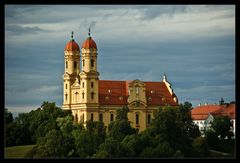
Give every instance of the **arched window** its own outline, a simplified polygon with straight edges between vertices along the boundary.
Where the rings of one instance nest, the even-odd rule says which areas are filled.
[[[77,67],[77,61],[74,61],[74,69],[78,68]]]
[[[78,121],[78,117],[76,113],[75,118],[77,124]]]
[[[110,118],[111,123],[114,119],[114,114],[111,113]]]
[[[92,92],[91,94],[91,98],[93,101],[94,97],[94,92]]]
[[[85,65],[85,60],[83,58],[82,64],[83,62],[83,68]]]
[[[68,62],[66,60],[65,66],[66,64],[66,70],[68,67]]]
[[[65,84],[65,89],[67,89],[67,84]]]
[[[68,94],[65,94],[65,99],[67,102],[67,98]]]
[[[82,99],[84,99],[84,91],[82,94]]]
[[[148,114],[147,121],[148,126],[151,122],[151,114]]]
[[[92,81],[91,83],[91,88],[95,87],[94,86],[94,83]]]
[[[82,87],[84,88],[84,83],[83,81]]]
[[[80,93],[76,92],[75,95],[75,103],[77,103],[78,99],[77,101],[78,98],[78,94]]]
[[[93,113],[91,113],[91,120],[93,123]]]
[[[140,124],[139,123],[139,115],[140,114],[136,113],[136,117],[135,122],[136,120],[136,125]]]
[[[103,120],[103,114],[101,112],[99,115],[99,121],[102,122]]]
[[[82,122],[84,122],[84,113],[82,116]]]
[[[91,59],[91,66],[93,69],[94,65],[94,59]]]

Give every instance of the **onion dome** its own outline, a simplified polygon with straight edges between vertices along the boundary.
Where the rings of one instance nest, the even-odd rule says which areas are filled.
[[[80,51],[79,46],[74,40],[73,37],[73,31],[71,37],[71,38],[69,42],[67,43],[65,47],[65,51]]]
[[[89,37],[86,39],[82,45],[82,48],[87,49],[93,49],[91,48],[97,49],[97,46],[95,42],[90,36],[90,27],[89,30],[89,34],[88,32]]]

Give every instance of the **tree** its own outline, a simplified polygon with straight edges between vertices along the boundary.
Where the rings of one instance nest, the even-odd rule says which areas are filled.
[[[215,118],[213,122],[212,121],[211,127],[221,139],[223,139],[229,135],[230,135],[230,131],[231,133],[230,129],[233,125],[229,117],[225,116],[218,116],[216,117]]]
[[[194,124],[192,120],[191,115],[192,104],[188,102],[183,103],[185,104],[181,104],[179,105],[179,109],[175,110],[177,111],[177,116],[180,122],[183,123],[183,127],[185,127],[185,129],[184,130],[188,132],[186,134],[192,139],[199,137],[201,134],[199,130],[199,127],[195,124]]]
[[[93,156],[96,158],[107,158],[105,157],[109,158],[124,157],[121,146],[119,141],[116,140],[111,137],[108,138],[107,137],[104,143],[100,145],[100,149],[97,151],[96,155]]]
[[[137,130],[131,127],[129,120],[128,122],[127,114],[129,110],[127,107],[123,107],[122,109],[118,110],[117,111],[116,120],[110,123],[108,127],[108,133],[109,137],[111,137],[119,141],[120,142],[126,135],[137,134]]]
[[[198,157],[205,157],[209,156],[209,147],[207,142],[205,138],[201,137],[198,137],[194,139],[193,143],[192,147],[193,145],[193,156]]]
[[[11,112],[10,111],[9,113],[7,108],[5,108],[5,121],[6,119],[5,123],[7,124],[13,122],[13,117]]]
[[[76,148],[76,155],[79,157],[92,157],[96,152],[101,144],[104,143],[106,135],[106,128],[103,123],[104,122],[99,122],[93,121],[95,122],[89,121],[87,121],[86,128],[87,129],[78,130],[80,129],[75,129],[72,131]]]
[[[33,147],[32,152],[32,154],[34,158],[60,158],[71,157],[73,154],[75,150],[74,144],[72,139],[69,139],[69,137],[64,137],[61,131],[60,131],[53,129],[47,133],[45,137],[42,137],[38,139],[37,144]]]
[[[204,132],[206,139],[207,143],[209,146],[209,147],[213,148],[217,147],[216,146],[219,142],[218,136],[215,131],[210,129],[210,130],[205,131],[205,134]]]
[[[192,141],[188,134],[188,127],[186,127],[186,123],[183,121],[181,116],[177,116],[178,112],[179,112],[178,108],[174,108],[170,106],[166,106],[158,109],[154,116],[154,118],[148,130],[151,136],[155,138],[157,142],[162,143],[162,144],[165,142],[169,143],[170,149],[171,147],[175,151],[179,150],[181,152],[186,156],[190,156],[191,154],[191,145]]]

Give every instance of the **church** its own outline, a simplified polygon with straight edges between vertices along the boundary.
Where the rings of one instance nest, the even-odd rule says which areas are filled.
[[[141,131],[145,130],[150,123],[153,116],[153,112],[161,106],[171,105],[172,106],[178,106],[178,99],[166,77],[166,74],[164,74],[162,81],[155,82],[151,81],[131,80],[127,81],[101,80],[99,79],[100,75],[97,68],[97,64],[98,50],[97,45],[90,35],[90,30],[89,28],[88,38],[82,43],[81,49],[73,37],[73,31],[70,40],[66,45],[64,50],[65,68],[63,76],[63,109],[71,109],[75,123],[82,123],[85,125],[87,120],[96,121],[102,121],[106,127],[107,125],[115,119],[117,110],[126,105],[129,109],[128,118],[131,123],[132,127],[137,128]]]

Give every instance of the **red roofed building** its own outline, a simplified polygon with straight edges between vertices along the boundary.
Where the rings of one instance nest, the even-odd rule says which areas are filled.
[[[84,123],[88,120],[97,121],[103,121],[106,126],[115,119],[117,109],[121,109],[124,105],[129,107],[128,118],[132,126],[137,128],[141,131],[146,128],[152,119],[154,110],[156,110],[161,106],[169,105],[174,106],[178,106],[178,101],[177,97],[173,91],[170,84],[167,80],[165,75],[163,76],[163,80],[158,82],[144,81],[137,80],[127,81],[99,80],[99,73],[97,70],[97,46],[94,40],[90,36],[90,29],[89,32],[89,37],[84,42],[81,47],[81,55],[80,52],[79,47],[75,41],[74,43],[73,34],[71,39],[67,44],[64,51],[65,65],[65,71],[63,77],[63,109],[70,109],[74,117],[74,121]],[[82,69],[80,69],[80,65],[82,65]],[[80,55],[82,57],[80,62]]]
[[[198,125],[201,132],[203,132],[208,129],[211,125],[210,123],[214,120],[214,117],[219,116],[228,116],[231,120],[233,124],[233,128],[232,128],[234,135],[235,133],[235,104],[220,104],[218,105],[204,105],[193,108],[191,111],[192,118],[194,123]]]

